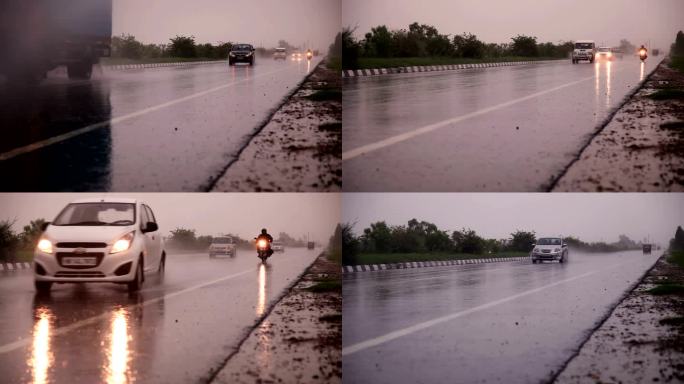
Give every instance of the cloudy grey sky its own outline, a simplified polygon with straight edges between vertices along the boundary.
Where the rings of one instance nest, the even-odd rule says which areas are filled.
[[[557,193],[522,194],[502,193],[405,194],[401,193],[389,194],[376,193],[366,194],[348,194],[343,194],[343,222],[357,223],[354,228],[357,235],[372,222],[385,221],[391,225],[404,225],[412,218],[432,222],[442,229],[451,230],[470,228],[487,238],[506,238],[517,229],[535,231],[538,236],[570,235],[577,236],[585,241],[616,241],[621,233],[635,240],[643,240],[646,236],[665,245],[674,235],[677,225],[684,225],[684,193],[647,194],[609,193],[594,194],[590,193],[563,194]]]
[[[284,39],[294,45],[310,42],[312,47],[327,50],[340,28],[341,8],[339,0],[155,0],[113,0],[113,34],[118,35],[122,33],[132,34],[140,41],[147,43],[168,43],[169,38],[179,35],[194,35],[198,43],[237,42],[247,42],[259,46],[274,47],[280,39]]]
[[[678,30],[684,30],[684,0],[551,0],[547,1],[531,0],[366,0],[342,0],[342,21],[344,26],[358,27],[357,35],[362,36],[373,27],[383,23],[392,29],[406,28],[413,21],[436,26],[443,34],[475,33],[482,41],[499,43],[510,42],[511,37],[521,34],[536,36],[540,42],[565,40],[592,39],[600,44],[615,45],[623,37],[635,44],[646,43],[650,38],[653,47],[668,48],[673,41]]]
[[[193,193],[189,194],[171,193],[123,194],[115,193],[103,194],[81,193],[21,193],[19,194],[0,194],[0,220],[17,220],[13,228],[18,232],[31,220],[42,218],[51,221],[65,205],[74,200],[83,198],[112,196],[138,198],[147,202],[154,212],[161,230],[165,233],[177,227],[196,229],[198,235],[215,235],[225,233],[235,233],[244,238],[250,238],[256,236],[262,227],[266,227],[270,233],[277,234],[282,231],[299,238],[310,231],[311,239],[326,243],[333,232],[336,224],[340,222],[340,195],[331,193],[293,193],[289,194],[267,193]]]

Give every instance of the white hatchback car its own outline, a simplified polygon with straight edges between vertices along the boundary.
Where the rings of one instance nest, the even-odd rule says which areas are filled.
[[[282,241],[279,241],[277,240],[272,242],[272,248],[274,252],[283,252],[285,251],[284,244]]]
[[[548,261],[559,261],[559,263],[567,262],[569,253],[567,244],[561,237],[546,237],[544,238],[539,238],[536,243],[530,255],[533,263]]]
[[[143,202],[133,199],[106,198],[81,200],[70,203],[58,214],[54,221],[46,225],[34,252],[34,273],[36,290],[40,292],[48,292],[54,283],[107,282],[127,284],[129,291],[138,291],[143,284],[145,273],[157,271],[160,275],[164,272],[166,256],[162,239],[152,210]]]
[[[222,254],[232,256],[230,257],[236,256],[237,251],[236,246],[234,239],[230,236],[218,236],[213,238],[209,248],[209,255],[211,259],[216,255]]]

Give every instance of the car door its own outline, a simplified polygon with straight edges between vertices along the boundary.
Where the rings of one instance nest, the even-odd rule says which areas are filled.
[[[142,204],[141,207],[140,217],[141,225],[140,223],[141,232],[143,233],[145,249],[145,271],[154,271],[158,266],[159,260],[160,260],[158,248],[159,248],[156,244],[159,237],[157,231],[151,232],[147,231],[147,223],[153,221],[149,216],[149,211],[146,205]]]
[[[162,240],[160,232],[158,228],[158,224],[155,217],[153,212],[149,206],[145,206],[148,215],[149,221],[155,223],[157,226],[157,230],[153,232],[152,241],[153,242],[154,254],[156,258],[156,262],[155,264],[158,270],[159,262],[160,264],[161,260],[163,250],[162,244]]]

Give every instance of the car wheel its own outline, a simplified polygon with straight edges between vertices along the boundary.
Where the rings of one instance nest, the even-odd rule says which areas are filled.
[[[160,276],[164,274],[165,268],[165,253],[163,253],[161,258],[158,270],[158,273]]]
[[[136,292],[140,290],[142,286],[143,280],[143,267],[142,262],[139,262],[136,271],[135,276],[133,280],[127,284],[129,293],[130,292]]]
[[[42,281],[35,281],[34,283],[36,291],[41,294],[44,294],[49,293],[50,290],[52,285],[52,282]]]

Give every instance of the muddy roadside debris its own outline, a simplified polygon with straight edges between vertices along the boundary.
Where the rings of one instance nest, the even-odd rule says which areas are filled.
[[[237,159],[214,184],[212,191],[253,191],[319,192],[340,191],[342,180],[341,138],[342,122],[342,80],[338,71],[328,68],[325,58],[313,71],[303,83],[272,117],[266,125],[248,144]]]
[[[342,313],[341,268],[339,263],[330,260],[322,253],[307,270],[302,277],[265,318],[249,335],[236,353],[228,361],[212,382],[224,383],[341,383],[342,379],[341,333],[342,321]]]
[[[568,192],[615,191],[650,191],[657,192],[684,191],[684,69],[679,61],[684,59],[666,57],[646,80],[643,85],[615,114],[609,123],[592,140],[579,157],[553,185],[552,191]]]
[[[667,254],[660,257],[654,266],[636,286],[617,306],[605,321],[593,333],[575,357],[571,359],[565,368],[556,378],[555,383],[684,383],[684,253],[679,252],[679,264]]]

